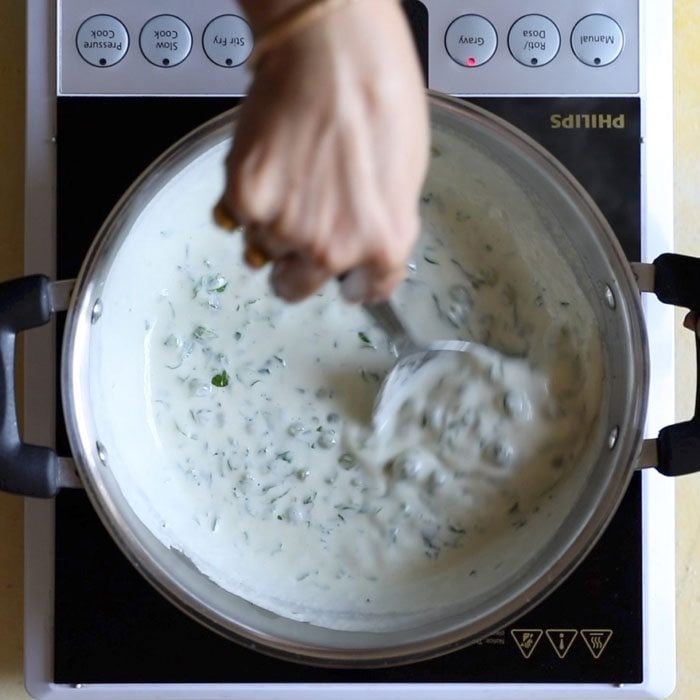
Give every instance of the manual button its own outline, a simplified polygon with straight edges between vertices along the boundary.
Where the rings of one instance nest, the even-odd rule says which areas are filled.
[[[478,67],[487,62],[495,53],[498,41],[496,30],[490,22],[481,16],[472,14],[459,17],[450,24],[445,34],[445,46],[448,53],[453,60],[462,66],[469,67]]]
[[[596,67],[605,66],[613,62],[622,52],[624,41],[624,35],[620,26],[615,20],[608,16],[600,14],[592,14],[581,19],[574,27],[571,38],[572,49],[577,58],[586,65]]]

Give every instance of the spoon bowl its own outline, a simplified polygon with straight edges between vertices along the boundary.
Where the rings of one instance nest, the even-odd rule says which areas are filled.
[[[392,303],[388,301],[364,305],[365,310],[389,337],[397,357],[397,362],[383,380],[374,402],[372,413],[372,425],[376,432],[382,430],[399,408],[405,394],[404,388],[415,379],[416,375],[426,365],[447,353],[466,352],[479,345],[468,341],[452,340],[441,340],[432,342],[426,347],[415,342]]]

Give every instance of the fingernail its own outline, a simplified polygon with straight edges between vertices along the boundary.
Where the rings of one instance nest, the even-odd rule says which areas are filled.
[[[276,263],[270,277],[270,282],[273,290],[276,295],[284,299],[292,298],[293,294],[293,287],[287,273],[288,273],[289,264],[284,260]]]
[[[231,213],[223,200],[220,200],[213,209],[212,214],[215,224],[221,228],[228,231],[234,231],[241,225]]]
[[[245,249],[244,254],[244,260],[248,266],[254,269],[259,269],[265,266],[270,260],[269,256],[259,248],[253,245],[248,244]]]
[[[345,276],[341,283],[341,292],[346,301],[353,303],[358,303],[364,301],[368,295],[370,285],[369,274],[367,270],[363,268],[359,268],[352,271]]]

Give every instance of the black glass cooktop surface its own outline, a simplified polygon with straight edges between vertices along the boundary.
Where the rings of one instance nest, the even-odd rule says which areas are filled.
[[[636,476],[612,525],[588,559],[558,591],[513,626],[476,645],[431,661],[389,669],[356,671],[320,669],[277,660],[227,641],[189,619],[158,595],[129,564],[109,538],[82,492],[62,492],[56,500],[55,681],[60,683],[253,682],[447,682],[638,683],[642,681],[641,542],[641,485]],[[153,158],[187,130],[234,104],[231,100],[196,98],[95,98],[65,97],[58,102],[58,278],[74,277],[98,227],[120,194]],[[587,188],[610,221],[630,259],[639,259],[639,100],[632,98],[493,98],[474,101],[513,122],[553,152]],[[61,454],[69,452],[62,419],[58,414],[57,442]],[[575,115],[612,115],[593,128]]]

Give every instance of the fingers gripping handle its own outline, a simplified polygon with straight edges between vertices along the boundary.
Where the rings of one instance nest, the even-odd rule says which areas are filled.
[[[53,497],[58,489],[58,458],[55,452],[49,448],[24,444],[19,433],[17,414],[15,378],[15,359],[16,337],[18,332],[47,323],[51,316],[50,283],[46,276],[36,275],[0,283],[0,361],[2,366],[0,370],[0,490],[27,496],[42,497]]]
[[[658,450],[658,471],[667,476],[678,476],[700,471],[700,327],[696,323],[695,334],[696,356],[696,395],[694,416],[688,421],[665,427],[660,431],[657,442]],[[654,261],[655,271],[655,293],[661,302],[687,308],[696,314],[700,313],[700,259],[676,254],[663,254]]]

